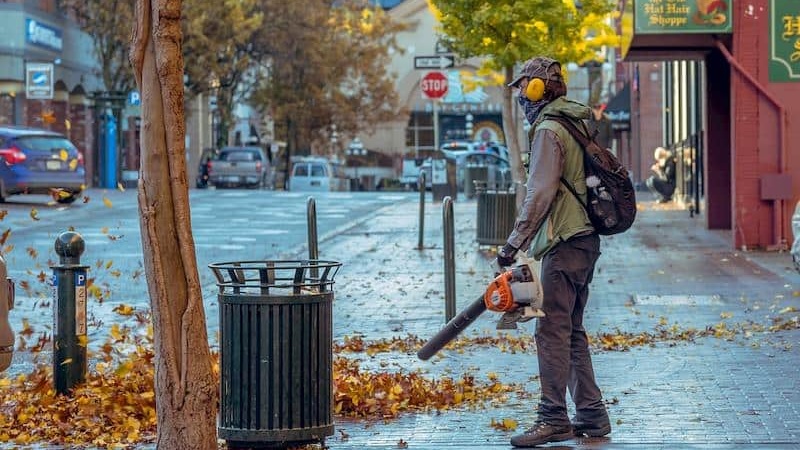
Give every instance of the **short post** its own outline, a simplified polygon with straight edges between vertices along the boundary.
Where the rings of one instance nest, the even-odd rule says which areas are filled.
[[[77,385],[85,382],[87,370],[87,265],[80,265],[80,258],[85,248],[85,242],[79,233],[68,231],[60,234],[55,241],[55,252],[60,256],[60,265],[51,266],[53,273],[52,284],[54,296],[53,363],[54,385],[58,394],[67,394]]]
[[[319,260],[317,220],[315,200],[313,197],[309,197],[307,201],[307,230],[308,252],[309,260]],[[318,270],[313,266],[310,270],[310,276],[316,279],[318,276]]]
[[[451,197],[447,196],[443,199],[443,231],[444,240],[443,244],[444,250],[445,306],[445,318],[447,323],[453,319],[456,313],[455,276],[455,260],[453,203]]]
[[[423,243],[424,239],[424,224],[425,204],[426,182],[426,175],[424,171],[420,171],[418,178],[418,187],[420,195],[419,198],[419,234],[417,250],[422,250],[424,245]]]

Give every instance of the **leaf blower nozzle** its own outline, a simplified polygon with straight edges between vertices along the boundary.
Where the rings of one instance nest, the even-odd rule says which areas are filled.
[[[525,322],[536,317],[543,317],[544,313],[541,308],[543,299],[541,284],[528,263],[524,263],[506,270],[495,277],[489,284],[484,292],[465,309],[451,320],[418,351],[417,356],[425,361],[435,354],[456,337],[480,315],[487,310],[503,313],[497,325],[497,329],[517,329],[517,322]]]

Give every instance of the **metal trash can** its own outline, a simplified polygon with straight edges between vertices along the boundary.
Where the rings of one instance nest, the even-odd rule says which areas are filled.
[[[332,261],[307,260],[303,261],[256,261],[213,263],[209,265],[216,278],[218,287],[220,340],[220,412],[218,430],[219,437],[227,441],[228,448],[243,448],[324,443],[324,439],[334,433],[333,416],[333,394],[332,309],[334,277],[342,264]]]
[[[476,183],[477,205],[477,226],[476,239],[479,245],[492,245],[496,246],[503,245],[513,229],[516,218],[516,197],[515,190],[504,183],[497,185],[488,185],[484,183]]]
[[[485,165],[469,164],[464,167],[464,193],[466,198],[470,199],[474,197],[476,192],[476,183],[481,183],[486,184],[489,178],[489,166]]]

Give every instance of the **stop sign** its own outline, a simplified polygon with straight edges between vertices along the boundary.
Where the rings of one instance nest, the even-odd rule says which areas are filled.
[[[441,72],[433,71],[423,76],[421,83],[421,89],[425,97],[432,99],[442,98],[448,92],[448,81],[446,75]]]

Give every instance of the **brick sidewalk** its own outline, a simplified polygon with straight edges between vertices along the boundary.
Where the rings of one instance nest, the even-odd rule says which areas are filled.
[[[608,404],[614,430],[608,439],[574,440],[553,448],[638,448],[800,448],[800,347],[800,331],[740,333],[729,340],[710,336],[692,342],[658,343],[624,352],[598,351],[593,354],[598,380]],[[704,229],[704,219],[646,202],[632,231],[605,239],[586,314],[586,326],[590,334],[615,331],[651,331],[660,323],[702,329],[725,321],[732,330],[740,323],[767,324],[787,306],[799,306],[800,276],[791,270],[788,253],[784,266],[779,255],[732,251],[727,234]],[[345,262],[337,279],[334,319],[336,340],[358,334],[369,340],[415,334],[427,339],[444,326],[444,304],[441,203],[427,205],[425,250],[417,251],[417,203],[401,203],[381,211],[373,219],[320,243],[320,257]],[[506,402],[472,410],[404,414],[398,419],[386,422],[338,420],[336,434],[325,442],[332,449],[397,448],[402,439],[412,449],[466,448],[511,448],[507,440],[515,432],[492,429],[490,420],[515,419],[519,424],[518,432],[532,424],[538,393],[536,354],[512,354],[488,347],[475,347],[460,353],[444,351],[425,363],[411,353],[380,353],[374,356],[348,355],[362,359],[362,367],[378,370],[420,370],[430,377],[471,373],[484,381],[489,371],[498,374],[502,382],[524,384],[527,399],[514,394]],[[478,251],[476,240],[475,200],[455,202],[457,310],[461,310],[481,292],[491,277],[489,252]],[[495,315],[486,312],[463,334],[493,336]],[[531,335],[533,323],[521,325],[518,335]]]

